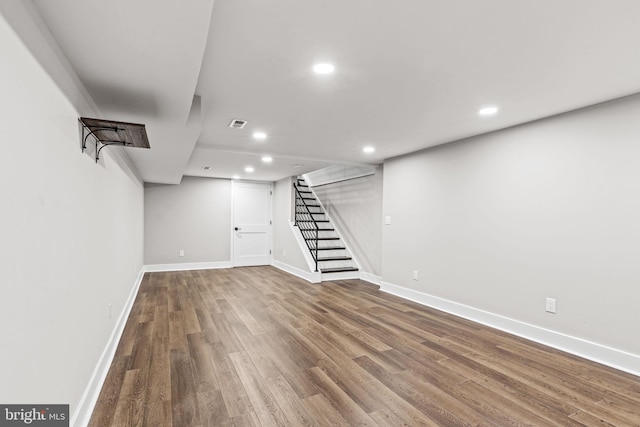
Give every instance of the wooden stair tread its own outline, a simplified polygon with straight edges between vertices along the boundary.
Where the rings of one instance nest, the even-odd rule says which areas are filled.
[[[360,270],[356,267],[340,267],[336,268],[326,268],[320,269],[321,273],[329,273],[346,272],[351,272]]]
[[[338,261],[345,261],[353,259],[351,258],[353,257],[345,256],[330,256],[326,257],[318,257],[317,260],[319,262]]]

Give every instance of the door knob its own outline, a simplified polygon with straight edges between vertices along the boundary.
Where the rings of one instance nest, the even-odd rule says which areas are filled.
[[[237,231],[241,230],[242,229],[238,227],[234,227],[234,230]]]

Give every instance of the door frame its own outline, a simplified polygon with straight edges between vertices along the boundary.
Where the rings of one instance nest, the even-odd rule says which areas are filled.
[[[241,183],[258,184],[262,184],[269,185],[270,193],[270,205],[269,209],[270,221],[270,230],[268,238],[269,253],[268,260],[270,266],[273,261],[273,203],[274,183],[269,181],[257,181],[251,180],[231,179],[231,190],[230,211],[231,215],[230,234],[230,263],[232,268],[236,268],[235,261],[235,229],[234,231],[235,223],[235,211],[234,204],[235,206],[236,185]]]

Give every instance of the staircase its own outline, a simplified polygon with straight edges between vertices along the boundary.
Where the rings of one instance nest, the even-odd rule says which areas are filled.
[[[302,178],[298,177],[294,184],[295,196],[295,225],[300,231],[315,263],[315,271],[330,275],[334,273],[357,272],[358,270],[344,243],[313,193]]]

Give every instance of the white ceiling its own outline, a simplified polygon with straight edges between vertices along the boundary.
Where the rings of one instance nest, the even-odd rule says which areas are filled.
[[[366,0],[305,2],[297,0],[215,0],[165,1],[153,0],[32,0],[106,119],[146,123],[152,150],[126,149],[146,182],[179,183],[183,175],[274,180],[336,163],[375,164],[394,156],[640,92],[639,0],[527,0],[430,0]],[[333,62],[335,74],[320,76],[310,70],[317,61]],[[479,117],[476,110],[485,105],[497,105],[501,111],[493,117]],[[228,124],[234,118],[249,120],[244,129],[229,129]],[[257,129],[269,134],[265,141],[256,141],[251,135]],[[365,144],[377,148],[373,155],[361,152]],[[263,154],[275,159],[269,165],[260,161]],[[243,171],[248,164],[256,169],[252,174]]]

